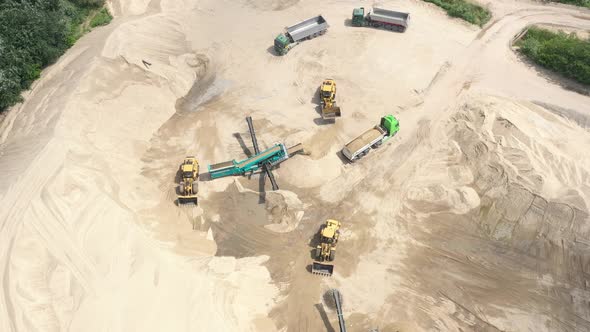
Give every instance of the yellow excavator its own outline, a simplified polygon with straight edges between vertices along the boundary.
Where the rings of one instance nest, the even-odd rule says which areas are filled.
[[[181,177],[179,188],[178,202],[181,204],[192,203],[197,204],[197,198],[198,186],[197,182],[199,174],[199,166],[198,162],[194,156],[187,156],[184,160],[180,167]]]
[[[338,220],[328,219],[325,225],[322,225],[320,229],[320,244],[317,245],[315,252],[315,260],[312,265],[312,273],[320,275],[329,276],[333,274],[334,265],[329,262],[333,262],[335,257],[336,247],[340,233],[339,231],[341,224]]]
[[[336,104],[335,98],[336,96],[336,82],[332,79],[325,79],[322,84],[320,88],[320,97],[321,101],[322,111],[321,115],[323,120],[331,120],[341,116],[341,109]]]

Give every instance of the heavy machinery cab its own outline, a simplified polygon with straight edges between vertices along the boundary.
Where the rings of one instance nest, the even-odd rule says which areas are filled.
[[[352,19],[352,25],[355,26],[364,26],[365,22],[365,14],[364,7],[359,7],[361,8],[356,8],[353,10]]]
[[[337,241],[339,233],[340,222],[335,220],[331,219],[327,220],[326,224],[321,231],[322,240],[324,240],[329,243],[334,243]]]
[[[336,85],[333,79],[327,79],[325,80],[324,80],[321,86],[320,91],[321,97],[327,99],[334,98],[334,95],[336,91]]]
[[[289,38],[284,34],[280,34],[275,38],[274,43],[274,48],[277,54],[282,55],[286,53],[286,49],[290,42]]]
[[[185,178],[192,178],[198,175],[199,169],[198,163],[194,157],[186,157],[181,167],[182,177]]]
[[[392,115],[387,115],[383,117],[382,117],[380,122],[380,126],[387,131],[387,136],[390,137],[394,136],[399,130],[399,121]]]

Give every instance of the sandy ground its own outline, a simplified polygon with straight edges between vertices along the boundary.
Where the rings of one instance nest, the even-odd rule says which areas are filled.
[[[323,294],[334,286],[342,292],[348,331],[544,331],[590,331],[590,179],[589,97],[564,88],[564,82],[525,62],[510,49],[510,39],[529,24],[550,24],[589,31],[590,13],[570,7],[506,0],[488,3],[495,16],[483,30],[447,16],[434,6],[413,0],[379,1],[382,6],[412,12],[412,24],[405,34],[350,26],[350,13],[358,1],[240,0],[129,0],[108,3],[116,17],[112,24],[86,35],[36,82],[23,104],[10,110],[0,124],[0,331],[338,331],[336,315]],[[305,144],[308,155],[294,156],[275,171],[281,191],[259,193],[269,182],[259,175],[199,182],[199,207],[176,206],[177,166],[185,155],[196,155],[204,171],[207,164],[244,157],[252,150],[244,117],[252,115],[259,142],[265,148],[277,141]],[[401,133],[356,164],[345,164],[338,153],[342,146],[389,112],[400,118]],[[308,273],[315,233],[327,217],[344,223],[333,278],[321,278]],[[331,26],[327,35],[301,44],[284,57],[274,56],[271,42],[284,26],[322,12]],[[333,125],[319,121],[317,87],[326,76],[337,80],[343,116]]]

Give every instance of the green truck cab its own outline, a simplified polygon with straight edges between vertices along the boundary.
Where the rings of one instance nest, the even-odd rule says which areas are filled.
[[[281,33],[275,38],[274,43],[274,49],[277,55],[283,55],[285,54],[289,51],[291,42],[290,38],[288,38],[285,34]]]
[[[358,27],[364,26],[366,25],[365,18],[365,12],[364,7],[359,7],[361,8],[356,8],[353,10],[352,19],[352,25]]]
[[[385,129],[386,129],[388,135],[384,138],[383,142],[392,137],[396,135],[400,128],[399,125],[399,121],[395,116],[391,115],[387,115],[383,117],[382,117],[380,122],[380,126]]]

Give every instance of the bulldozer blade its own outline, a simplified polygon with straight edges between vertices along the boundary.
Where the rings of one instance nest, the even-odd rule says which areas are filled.
[[[312,266],[312,274],[315,274],[325,276],[332,276],[334,268],[334,265],[328,264],[321,264],[323,263],[314,262]]]
[[[336,107],[327,108],[322,110],[322,117],[324,120],[333,119],[340,117],[341,117],[341,111],[340,107],[336,106]]]
[[[178,200],[179,204],[192,204],[190,203],[197,205],[197,200],[198,202],[197,196],[178,196]]]

